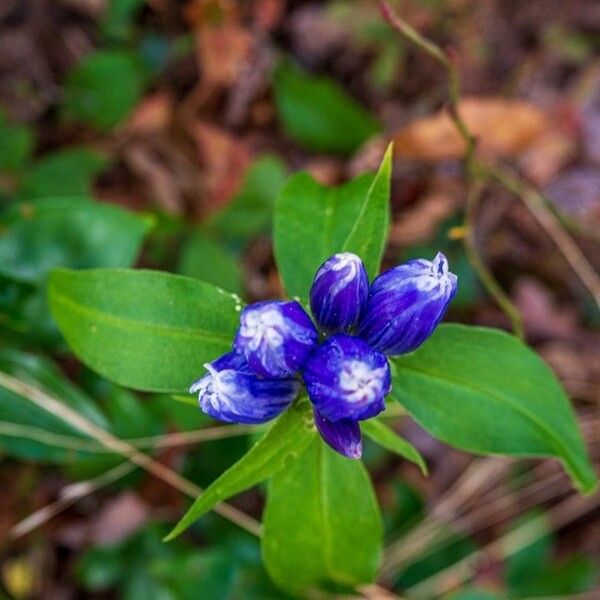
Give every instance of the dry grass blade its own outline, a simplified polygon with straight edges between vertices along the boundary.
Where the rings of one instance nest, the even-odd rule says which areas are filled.
[[[546,513],[533,518],[475,552],[407,590],[410,595],[415,597],[434,598],[445,594],[457,588],[472,577],[473,567],[483,556],[492,557],[497,561],[504,560],[530,545],[547,534],[547,518],[551,522],[553,529],[557,530],[595,509],[600,508],[600,494],[589,497],[584,497],[573,495],[559,503]]]
[[[455,516],[459,508],[465,509],[473,499],[480,499],[487,490],[494,485],[505,472],[507,460],[494,457],[474,461],[465,471],[452,487],[440,500],[436,506],[431,507],[425,520],[413,529],[408,534],[392,544],[386,549],[380,575],[383,581],[389,580],[400,568],[416,558],[428,547],[435,543],[442,541],[446,534],[445,529]]]
[[[125,476],[137,468],[135,464],[131,462],[125,462],[88,481],[80,482],[69,485],[62,489],[58,500],[36,511],[12,527],[8,535],[14,539],[24,536],[39,527],[76,502],[86,496],[93,493],[103,487]]]
[[[113,452],[122,456],[191,498],[195,498],[202,493],[202,489],[193,483],[149,456],[141,452],[137,448],[107,432],[59,401],[40,389],[0,371],[0,386],[28,399],[39,407],[59,418],[73,427],[86,434]],[[232,506],[222,502],[214,508],[217,513],[255,535],[260,536],[262,532],[261,524],[253,518]]]
[[[554,500],[572,491],[568,480],[557,464],[552,461],[546,461],[540,465],[540,478],[516,491],[509,491],[505,494],[504,478],[498,479],[497,475],[505,473],[490,471],[490,485],[478,485],[477,479],[485,476],[486,472],[493,464],[488,465],[485,461],[495,461],[500,459],[492,458],[476,462],[468,468],[460,479],[461,485],[455,487],[435,505],[430,509],[428,518],[405,536],[387,548],[381,573],[382,580],[388,581],[400,570],[433,548],[439,549],[451,541],[452,535],[458,532],[464,535],[472,536],[488,528],[510,520],[545,501]],[[471,510],[464,510],[477,501]],[[520,480],[514,480],[514,484],[518,485]],[[467,494],[461,493],[461,487]],[[480,469],[478,463],[483,463]]]
[[[168,448],[240,436],[261,430],[255,426],[239,425],[228,425],[183,432],[137,438],[122,439],[122,441],[140,449],[155,449]],[[83,439],[73,436],[58,434],[33,426],[19,424],[10,422],[0,421],[0,435],[30,439],[47,445],[65,449],[85,452],[107,454],[114,454],[115,452],[99,442]]]
[[[508,171],[498,167],[490,168],[490,175],[523,201],[531,213],[557,246],[566,260],[595,301],[600,308],[600,278],[574,240],[562,225],[559,220],[549,208],[543,196],[533,187]]]

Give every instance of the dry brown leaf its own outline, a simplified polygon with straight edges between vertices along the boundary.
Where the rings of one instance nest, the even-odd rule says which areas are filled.
[[[431,193],[420,199],[416,205],[403,212],[399,219],[393,223],[390,233],[390,242],[406,247],[425,242],[432,238],[442,222],[446,220],[455,210],[457,204],[453,196],[440,190]]]
[[[309,172],[312,177],[322,185],[329,186],[339,185],[342,173],[343,165],[340,161],[333,158],[322,157],[318,157],[311,160],[305,165],[305,169]]]
[[[240,187],[244,175],[251,161],[250,152],[243,142],[225,131],[213,125],[198,120],[193,131],[201,161],[205,167],[203,183],[212,209],[222,205],[230,199]]]
[[[576,335],[578,328],[576,311],[571,306],[558,306],[555,302],[551,290],[533,278],[523,277],[516,282],[514,293],[515,302],[523,318],[528,335],[536,339],[559,338],[567,338]]]
[[[149,507],[133,492],[125,492],[120,495],[106,502],[91,524],[90,529],[90,537],[92,542],[99,545],[116,543],[129,536],[143,525],[150,517]]]
[[[192,23],[195,29],[197,53],[202,79],[202,85],[207,88],[222,87],[229,87],[236,79],[240,71],[247,60],[252,47],[252,37],[249,31],[243,26],[240,11],[240,6],[230,0],[196,0],[189,5],[186,12],[188,20]]]
[[[250,33],[243,27],[235,23],[225,23],[218,26],[203,26],[198,29],[197,40],[198,57],[204,85],[214,87],[229,87],[237,78],[250,53],[252,40]]]
[[[263,31],[272,31],[279,25],[285,13],[287,7],[285,1],[279,0],[254,0],[252,7],[253,17],[257,27]]]
[[[538,186],[545,186],[567,165],[571,162],[577,151],[577,141],[575,137],[562,130],[551,130],[539,136],[533,141],[521,158],[520,164],[524,172],[530,180]]]
[[[470,130],[478,141],[478,150],[487,155],[516,155],[528,148],[530,144],[550,128],[549,118],[545,113],[536,107],[523,101],[492,98],[473,97],[462,100],[458,109],[461,116]],[[446,109],[434,115],[420,119],[409,124],[400,130],[394,137],[396,155],[401,157],[433,161],[458,158],[463,157],[465,150],[465,145]]]
[[[131,116],[128,120],[126,127],[127,131],[138,133],[146,133],[160,131],[166,129],[171,121],[173,113],[173,99],[168,93],[160,92],[156,93],[144,98],[136,108]]]

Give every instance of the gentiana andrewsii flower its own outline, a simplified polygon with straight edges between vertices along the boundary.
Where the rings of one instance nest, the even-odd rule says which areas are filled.
[[[385,409],[385,398],[391,388],[391,375],[386,356],[393,356],[413,351],[429,337],[441,320],[457,290],[457,277],[449,271],[447,259],[441,252],[432,260],[418,259],[391,269],[378,276],[369,287],[364,265],[358,256],[345,252],[333,256],[322,264],[315,276],[310,292],[311,309],[322,334],[333,334],[318,343],[319,333],[302,306],[297,301],[270,301],[251,304],[242,311],[233,350],[205,366],[209,373],[192,385],[189,392],[198,393],[201,410],[218,420],[237,423],[261,423],[275,418],[290,406],[299,393],[302,379],[313,408],[316,429],[329,446],[346,457],[356,459],[362,455],[360,421],[374,417]]]
[[[315,350],[306,363],[303,373],[303,378],[310,400],[321,415],[334,422],[343,419],[362,420],[375,416],[385,409],[385,397],[390,390],[391,382],[390,370],[385,356],[372,348],[362,339],[344,334],[336,334],[325,341]]]
[[[243,310],[240,317],[240,325],[234,343],[234,348],[245,355],[249,365],[258,375],[265,377],[289,377],[299,371],[316,343],[318,334],[310,318],[298,302],[269,301],[251,304]]]
[[[336,254],[323,263],[316,273],[310,292],[310,302],[312,314],[320,328],[327,332],[348,332],[358,324],[361,316],[366,307],[369,286],[367,274],[362,261],[357,255],[347,252]]]
[[[367,307],[357,333],[374,348],[389,356],[399,355],[413,351],[430,336],[443,317],[457,290],[457,277],[449,271],[448,261],[441,252],[431,261],[423,259],[414,260],[389,270],[378,276],[371,285]]]
[[[279,379],[267,379],[258,377],[248,366],[244,357],[236,352],[230,352],[210,363],[205,364],[208,373],[190,387],[190,393],[197,393],[202,411],[214,418],[225,422],[254,424],[269,421],[277,416],[290,405],[299,392],[300,384],[298,380],[293,378]]]
[[[362,442],[359,422],[351,419],[342,419],[334,422],[327,419],[314,408],[314,420],[316,427],[324,441],[333,449],[339,453],[349,458],[356,459],[360,458],[362,454]]]

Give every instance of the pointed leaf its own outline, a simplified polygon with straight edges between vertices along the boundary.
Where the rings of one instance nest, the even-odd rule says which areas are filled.
[[[276,261],[288,295],[306,300],[316,271],[321,264],[333,254],[347,250],[358,254],[363,260],[370,276],[375,276],[378,272],[389,228],[389,199],[391,164],[391,146],[386,153],[377,175],[365,174],[339,187],[329,188],[321,185],[306,173],[298,173],[290,179],[281,192],[276,203],[274,218],[274,246]]]
[[[379,169],[372,183],[353,227],[345,241],[342,250],[355,253],[362,258],[370,278],[374,278],[378,273],[381,260],[386,245],[390,220],[390,212],[389,205],[392,164],[392,144],[389,144]]]
[[[242,274],[241,266],[233,253],[217,240],[201,231],[196,231],[187,238],[182,248],[177,271],[183,275],[194,277],[228,291],[240,294],[243,293]]]
[[[381,516],[369,477],[361,462],[347,459],[327,447],[320,439],[316,437],[302,455],[277,473],[270,482],[268,498],[263,517],[264,533],[262,544],[263,559],[268,572],[278,587],[296,593],[328,581],[350,586],[374,581],[381,557],[382,529]]]
[[[365,435],[384,448],[416,464],[421,470],[424,475],[428,475],[428,469],[424,459],[416,448],[406,440],[401,437],[379,419],[374,419],[366,420],[361,423],[361,430]]]
[[[275,99],[279,116],[288,135],[303,146],[311,150],[344,154],[350,154],[370,137],[379,131],[380,126],[377,120],[352,98],[335,82],[329,78],[310,75],[289,61],[284,61],[278,67],[275,73],[274,87]]]
[[[51,312],[65,338],[75,353],[85,364],[110,380],[125,386],[148,391],[187,392],[189,386],[202,372],[203,364],[230,350],[232,339],[238,325],[238,315],[241,305],[239,298],[209,284],[190,278],[154,271],[115,269],[98,269],[84,271],[56,270],[51,273],[48,289]]]
[[[587,456],[574,414],[564,391],[549,367],[531,350],[514,337],[501,331],[477,327],[456,325],[442,325],[424,345],[413,353],[391,360],[393,375],[392,394],[426,430],[443,441],[458,448],[482,454],[503,454],[517,456],[552,456],[561,460],[576,485],[585,492],[591,492],[597,484],[596,476]]]
[[[13,279],[33,283],[41,283],[52,268],[57,267],[86,268],[99,267],[127,267],[135,261],[144,237],[153,223],[152,217],[139,215],[113,205],[93,201],[84,197],[57,197],[18,203],[6,210],[0,217],[0,225],[4,231],[0,234],[0,273]]]
[[[309,442],[316,437],[311,413],[306,402],[302,402],[293,406],[282,415],[265,435],[236,463],[226,471],[199,496],[185,515],[164,540],[169,541],[175,538],[202,516],[211,510],[219,503],[267,479],[285,466],[288,462],[301,456]]]

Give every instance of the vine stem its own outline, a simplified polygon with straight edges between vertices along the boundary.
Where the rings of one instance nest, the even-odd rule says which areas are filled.
[[[557,246],[570,266],[596,302],[600,307],[600,278],[574,240],[548,206],[544,198],[535,188],[515,174],[501,167],[489,166],[476,159],[476,140],[460,115],[459,106],[461,96],[459,72],[454,62],[440,47],[424,37],[396,14],[385,0],[380,0],[379,5],[384,19],[405,38],[420,48],[444,67],[448,74],[448,96],[450,117],[465,143],[464,165],[470,188],[468,194],[462,238],[468,258],[483,285],[510,320],[513,330],[518,337],[525,338],[522,317],[517,308],[486,266],[477,249],[474,237],[474,220],[483,189],[479,181],[494,180],[521,200]]]
[[[524,332],[521,314],[486,265],[478,250],[474,234],[475,215],[483,192],[483,182],[489,179],[487,167],[476,160],[476,139],[461,116],[459,106],[461,95],[460,74],[454,62],[440,47],[424,37],[396,14],[385,0],[380,0],[379,4],[382,15],[391,27],[424,51],[445,68],[448,74],[448,103],[449,115],[465,144],[465,151],[463,161],[468,184],[467,203],[461,236],[469,262],[483,285],[510,321],[513,332],[523,341]]]
[[[445,68],[448,74],[448,91],[449,113],[451,118],[464,141],[466,146],[464,161],[470,175],[476,168],[475,160],[476,140],[470,131],[467,125],[460,115],[459,106],[461,95],[460,75],[455,64],[441,48],[426,38],[397,15],[385,0],[378,0],[381,13],[390,26],[397,31],[404,37],[419,47]]]
[[[477,209],[485,185],[482,180],[476,180],[470,188],[467,198],[462,235],[463,243],[468,260],[486,289],[493,297],[498,305],[510,321],[513,332],[521,340],[525,339],[522,315],[493,275],[478,252],[475,236],[475,222]]]
[[[204,491],[200,487],[149,456],[141,452],[131,444],[117,437],[93,423],[72,409],[44,391],[3,372],[0,372],[0,386],[30,401],[37,406],[59,418],[81,432],[89,436],[113,452],[122,456],[184,494],[194,499]],[[226,503],[221,503],[214,507],[215,512],[259,538],[262,534],[262,526],[258,521],[236,508]]]

